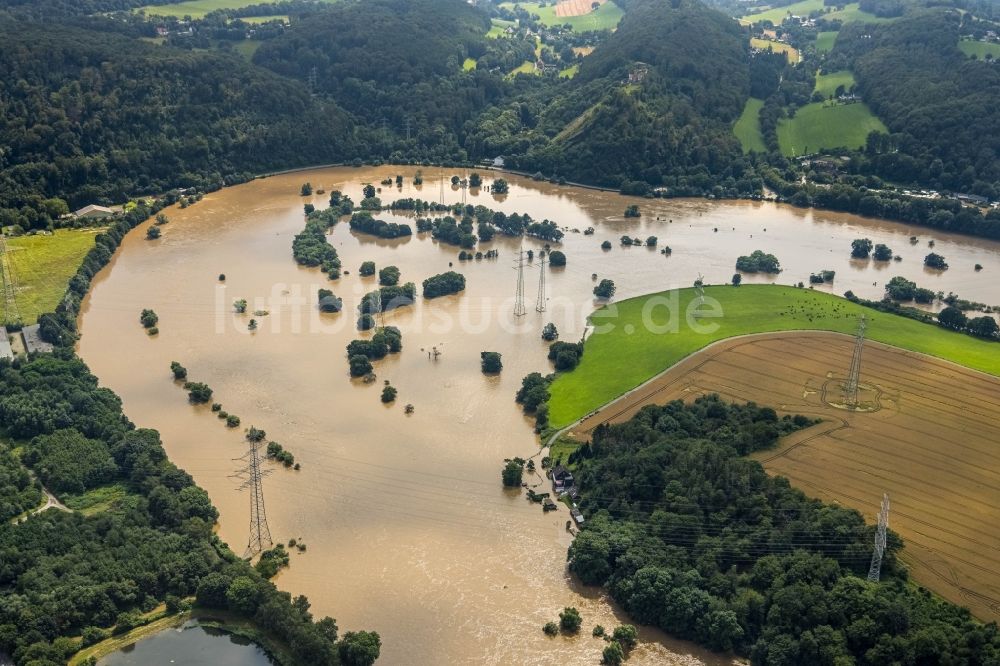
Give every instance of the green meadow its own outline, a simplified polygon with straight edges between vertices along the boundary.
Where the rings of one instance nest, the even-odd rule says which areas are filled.
[[[974,41],[972,40],[960,40],[957,47],[964,53],[969,56],[975,56],[982,61],[988,55],[995,59],[1000,59],[1000,43]]]
[[[49,235],[36,235],[7,238],[5,244],[7,249],[6,256],[0,257],[6,265],[3,272],[4,288],[7,280],[11,281],[16,305],[21,321],[26,324],[34,323],[41,314],[53,311],[64,295],[70,278],[74,275],[88,251],[92,248],[99,229],[71,230],[60,229]],[[13,321],[14,315],[6,311],[5,299],[0,299],[0,322]]]
[[[749,98],[741,115],[734,126],[734,133],[741,143],[744,152],[766,152],[766,148],[761,131],[759,113],[764,104],[763,100],[755,98]]]
[[[194,19],[198,19],[213,11],[224,9],[237,9],[261,3],[254,0],[185,0],[177,3],[158,5],[147,5],[135,11],[143,11],[148,15],[181,17],[188,16]],[[279,17],[269,17],[257,20],[268,20]],[[332,2],[336,0],[321,0],[325,2]],[[244,19],[250,21],[254,19]]]
[[[859,102],[847,104],[812,103],[798,109],[794,118],[784,118],[779,120],[777,131],[780,150],[786,156],[796,156],[839,147],[859,148],[864,146],[869,133],[873,131],[887,132],[886,127],[871,111],[866,104]]]
[[[855,83],[855,79],[853,73],[848,70],[840,70],[831,73],[817,74],[814,92],[822,94],[824,98],[828,98],[833,95],[839,86],[843,86],[845,90],[849,90]]]
[[[553,427],[563,427],[581,418],[672,366],[682,359],[714,342],[739,335],[797,330],[818,330],[854,334],[860,315],[868,317],[867,336],[872,340],[952,361],[964,366],[1000,376],[1000,343],[978,339],[901,316],[879,312],[823,292],[776,285],[744,285],[739,287],[713,286],[704,288],[706,297],[718,300],[723,316],[698,319],[699,324],[717,325],[717,329],[709,333],[696,332],[686,325],[686,313],[696,297],[692,288],[642,296],[610,304],[598,310],[589,317],[596,330],[585,342],[585,352],[579,366],[573,371],[559,374],[551,386],[550,421]],[[643,311],[647,307],[652,324],[666,328],[669,321],[680,320],[676,329],[666,333],[651,330],[644,323]],[[673,295],[677,298],[674,312],[650,299],[656,298],[668,303]]]

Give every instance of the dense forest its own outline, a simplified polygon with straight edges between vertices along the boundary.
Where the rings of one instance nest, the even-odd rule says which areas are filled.
[[[237,56],[214,52],[189,52],[159,47],[107,32],[53,24],[0,22],[0,226],[45,227],[53,215],[43,201],[57,196],[74,208],[90,203],[120,203],[136,193],[159,193],[175,187],[212,188],[239,181],[262,171],[351,158],[358,152],[347,115],[333,104],[317,104],[302,85],[250,65]]]
[[[981,194],[994,199],[1000,194],[1000,69],[990,62],[969,59],[958,50],[960,16],[954,11],[934,10],[907,16],[888,24],[873,25],[849,24],[840,33],[833,56],[848,58],[857,77],[859,90],[873,110],[884,120],[891,133],[887,139],[869,147],[870,168],[875,173],[890,180],[925,184],[936,189]]]
[[[570,569],[586,584],[604,586],[637,622],[654,625],[672,634],[721,650],[749,656],[753,666],[935,664],[987,665],[1000,660],[1000,637],[995,626],[977,623],[965,609],[938,600],[927,591],[909,583],[895,556],[902,542],[891,532],[879,584],[866,581],[874,534],[858,512],[809,499],[782,478],[768,476],[761,465],[742,456],[772,446],[780,436],[811,424],[805,417],[779,417],[767,406],[726,404],[717,396],[706,396],[687,406],[678,400],[663,406],[646,406],[626,424],[597,427],[592,440],[570,456],[582,492],[580,500],[588,522],[569,550]]]

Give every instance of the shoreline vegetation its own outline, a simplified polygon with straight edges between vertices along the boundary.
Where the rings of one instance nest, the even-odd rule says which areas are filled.
[[[738,286],[705,286],[705,296],[719,300],[724,316],[697,320],[702,324],[719,324],[713,333],[699,334],[680,321],[676,330],[664,335],[652,332],[643,322],[642,312],[651,298],[662,297],[667,304],[673,297],[679,313],[688,311],[696,297],[694,288],[650,294],[606,305],[593,313],[589,318],[594,325],[611,324],[615,327],[607,333],[596,332],[587,337],[579,365],[571,371],[557,374],[549,387],[547,434],[564,428],[639,386],[694,353],[717,341],[747,334],[799,330],[830,331],[854,335],[860,314],[868,317],[867,338],[878,342],[944,359],[989,374],[1000,375],[1000,344],[892,313],[883,312],[841,297],[809,289],[774,285],[745,285]],[[665,309],[660,316],[652,309],[654,325],[664,325]]]

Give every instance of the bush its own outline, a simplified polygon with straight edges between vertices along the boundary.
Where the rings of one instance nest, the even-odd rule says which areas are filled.
[[[612,248],[612,244],[610,241],[606,240],[602,242],[601,247],[604,250],[609,250]]]
[[[886,244],[878,244],[874,246],[873,258],[877,261],[889,261],[893,259],[893,252]]]
[[[151,309],[142,309],[140,317],[140,322],[144,328],[151,328],[157,325],[158,321],[158,315]]]
[[[554,267],[562,267],[566,265],[566,257],[564,253],[555,249],[554,251],[550,252],[548,259],[549,259],[549,264]]]
[[[515,458],[507,461],[502,471],[502,482],[505,487],[520,487],[522,483],[523,472],[525,461],[519,458]]]
[[[604,649],[602,655],[601,664],[608,666],[620,666],[624,661],[625,657],[624,652],[620,644],[615,641],[611,641]]]
[[[189,392],[189,401],[194,404],[208,403],[212,396],[213,391],[207,384],[196,382],[186,382],[183,388]]]
[[[615,283],[609,279],[602,279],[600,283],[594,288],[593,292],[596,297],[604,299],[609,299],[614,296],[616,289]]]
[[[359,275],[365,277],[374,275],[376,272],[376,267],[375,262],[371,261],[364,261],[361,265],[359,269]]]
[[[358,354],[350,357],[349,360],[350,375],[353,377],[359,377],[364,376],[372,372],[373,367],[367,356]]]
[[[550,342],[556,340],[558,337],[558,332],[556,327],[553,322],[548,322],[543,328],[541,335],[542,339]]]
[[[159,228],[155,226],[151,226],[147,228],[146,234],[146,238],[151,240],[157,239],[161,237],[161,232]]]
[[[383,388],[381,395],[381,402],[385,403],[389,403],[393,402],[396,398],[397,394],[397,389],[388,385]]]
[[[481,369],[483,373],[499,373],[502,369],[501,353],[484,351],[481,354]]]
[[[559,631],[559,626],[554,622],[551,621],[546,623],[543,627],[543,631],[546,635],[551,636],[556,636]]]
[[[563,632],[570,633],[576,633],[580,628],[582,624],[582,619],[580,614],[575,607],[567,607],[559,614],[560,622],[560,628]]]
[[[393,286],[397,285],[401,274],[397,266],[387,266],[379,271],[379,283],[383,286]]]
[[[852,248],[851,257],[859,259],[866,259],[869,257],[873,247],[873,242],[869,239],[865,238],[863,239],[855,239],[852,243]]]
[[[924,264],[930,268],[940,270],[945,270],[949,267],[943,256],[935,253],[930,253],[925,257]]]
[[[515,397],[517,403],[522,405],[525,412],[535,412],[538,407],[543,404],[549,399],[550,395],[548,391],[549,381],[539,373],[535,372],[523,377],[522,384]]]
[[[627,207],[624,213],[624,217],[629,218],[636,218],[641,216],[640,210],[638,205],[633,204]]]
[[[574,369],[579,363],[579,361],[583,354],[583,345],[580,343],[573,343],[558,341],[549,346],[548,359],[554,362],[556,371],[569,371]]]
[[[318,295],[319,307],[322,312],[335,313],[341,311],[343,303],[341,298],[336,297],[334,293],[329,289],[321,288],[318,291]]]
[[[226,418],[226,423],[227,427],[231,428],[235,428],[239,426],[241,422],[240,418],[237,416],[232,414],[228,414]]]
[[[780,263],[776,257],[771,254],[767,254],[760,250],[756,250],[748,256],[745,255],[738,258],[736,264],[736,269],[742,272],[751,273],[763,273],[776,274],[781,272]]]
[[[445,295],[456,293],[465,289],[465,279],[463,275],[449,270],[448,272],[436,275],[423,281],[423,296],[426,298],[433,298]]]
[[[311,183],[307,182],[301,186],[300,192],[301,196],[309,196],[313,194],[313,189]]]
[[[187,375],[187,371],[178,361],[172,361],[170,367],[173,375],[176,380],[182,380],[186,379]]]

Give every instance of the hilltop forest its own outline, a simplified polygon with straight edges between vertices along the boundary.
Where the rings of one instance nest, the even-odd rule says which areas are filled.
[[[625,193],[673,196],[760,197],[765,185],[795,204],[830,207],[1000,238],[1000,220],[952,200],[916,201],[892,190],[891,183],[998,196],[1000,182],[997,66],[963,57],[956,46],[959,36],[982,27],[948,8],[912,3],[901,9],[865,5],[894,19],[877,25],[822,23],[841,32],[832,53],[793,67],[783,54],[750,48],[751,29],[697,0],[630,0],[616,30],[580,31],[542,23],[527,10],[488,2],[471,5],[460,0],[349,0],[332,4],[295,0],[213,12],[188,24],[131,13],[139,0],[0,1],[0,226],[48,227],[67,209],[91,203],[110,204],[176,187],[211,190],[264,172],[313,164],[393,162],[471,164],[503,156],[507,166],[547,178],[620,188]],[[781,118],[808,102],[818,67],[853,70],[859,91],[888,128],[857,151],[836,151],[851,158],[831,184],[780,152],[774,132]],[[751,97],[765,100],[759,117],[767,151],[746,153],[732,129]],[[246,24],[242,15],[287,12],[291,23]],[[817,33],[782,26],[794,42]],[[159,28],[171,32],[163,44],[151,43]],[[494,21],[517,26],[492,36]],[[253,49],[238,53],[250,35]],[[934,92],[914,97],[914,88]]]

